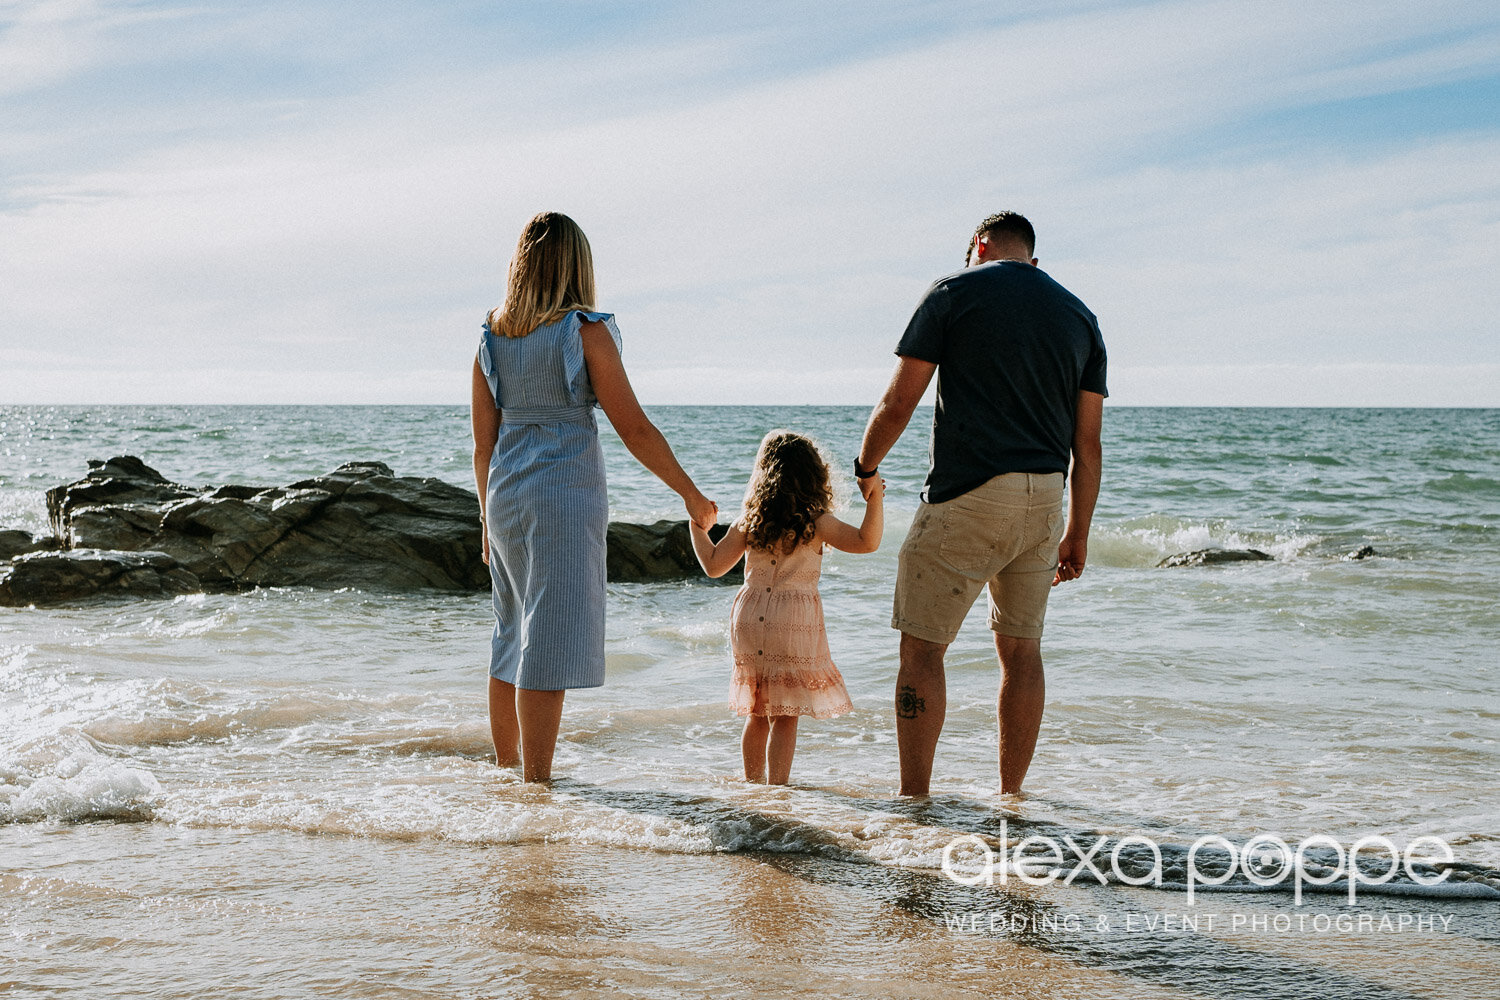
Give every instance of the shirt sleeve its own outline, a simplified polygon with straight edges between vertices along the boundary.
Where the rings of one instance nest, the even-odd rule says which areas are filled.
[[[485,321],[478,346],[477,359],[482,373],[488,384],[497,409],[501,408],[499,389],[498,373],[489,347],[490,327],[489,322]]]
[[[937,364],[941,362],[946,338],[949,302],[946,286],[933,284],[917,307],[894,352],[898,355]]]
[[[581,325],[585,322],[603,322],[617,349],[623,354],[621,335],[613,315],[609,313],[574,310],[567,318],[567,326],[562,345],[564,366],[570,395],[578,405],[599,406],[588,378],[581,337]]]
[[[1082,374],[1080,389],[1108,397],[1107,382],[1107,355],[1102,337],[1095,322],[1094,329],[1094,342]]]

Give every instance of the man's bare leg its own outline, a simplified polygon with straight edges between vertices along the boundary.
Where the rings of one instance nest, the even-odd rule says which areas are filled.
[[[1033,756],[1044,708],[1045,688],[1040,639],[1015,638],[996,633],[995,641],[1002,671],[997,702],[997,712],[999,729],[998,752],[1000,791],[1007,794],[1019,793]]]
[[[900,663],[895,700],[901,795],[928,795],[936,746],[943,727],[946,709],[946,684],[944,670],[944,658],[947,645],[930,642],[902,632],[900,642]]]
[[[520,762],[519,727],[515,705],[515,689],[512,684],[490,677],[488,681],[488,709],[497,766],[514,766]]]

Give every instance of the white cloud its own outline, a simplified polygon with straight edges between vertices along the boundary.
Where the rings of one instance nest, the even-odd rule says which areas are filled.
[[[1500,261],[1500,187],[1492,177],[1500,142],[1492,131],[1431,142],[1390,141],[1363,151],[1238,150],[1230,160],[1195,149],[1193,135],[1280,108],[1432,82],[1495,64],[1500,47],[1463,6],[1422,8],[1434,27],[1416,33],[1411,7],[1393,3],[1315,15],[1287,5],[1280,16],[1239,4],[1176,4],[1038,20],[811,72],[662,101],[644,97],[660,64],[690,78],[725,50],[726,39],[696,39],[593,57],[560,87],[550,59],[411,77],[343,97],[309,97],[291,119],[164,137],[157,148],[105,169],[59,170],[9,183],[0,241],[10,286],[0,301],[0,343],[23,372],[22,348],[87,341],[87,357],[138,372],[186,372],[176,385],[208,385],[221,362],[246,373],[234,391],[322,393],[302,398],[368,401],[450,391],[433,363],[466,365],[481,313],[494,302],[515,232],[529,213],[545,206],[572,212],[592,234],[605,306],[618,310],[642,398],[687,402],[685,371],[733,373],[718,400],[834,401],[883,385],[893,344],[922,287],[960,261],[959,245],[975,218],[1004,204],[1028,210],[1041,227],[1043,264],[1098,310],[1119,370],[1191,362],[1216,366],[1493,361],[1497,291],[1475,276]],[[976,53],[1001,53],[1001,83]]]
[[[89,22],[97,18],[100,5],[89,0],[46,0],[33,3],[10,3],[0,6],[0,80],[0,94],[12,94],[41,87],[64,78],[88,64],[98,52],[99,44]]]
[[[187,10],[85,0],[15,0],[0,3],[0,95],[21,94],[45,88],[102,65],[134,61],[136,52],[118,49],[112,44],[122,30],[150,23],[176,19],[188,14]]]

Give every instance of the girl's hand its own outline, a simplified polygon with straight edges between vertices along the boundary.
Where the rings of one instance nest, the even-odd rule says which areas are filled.
[[[706,531],[718,521],[718,509],[716,504],[708,499],[700,492],[696,492],[694,496],[685,499],[684,503],[690,520],[698,527]]]

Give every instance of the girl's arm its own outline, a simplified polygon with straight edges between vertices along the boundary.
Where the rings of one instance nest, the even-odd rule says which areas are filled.
[[[878,550],[883,533],[883,496],[885,489],[885,479],[877,477],[878,483],[867,498],[865,514],[860,526],[856,528],[829,513],[821,515],[816,522],[816,537],[835,548],[852,553],[871,553]]]
[[[498,436],[501,418],[488,384],[476,358],[473,367],[471,402],[471,420],[474,445],[473,464],[480,509],[480,519],[483,527],[482,544],[482,557],[485,564],[489,563],[489,548],[485,507],[487,495],[488,470]]]
[[[603,322],[584,322],[580,328],[586,367],[593,390],[612,425],[632,455],[682,498],[692,521],[706,528],[717,520],[717,506],[703,495],[677,461],[665,438],[642,410],[634,393],[617,349]]]
[[[719,578],[735,567],[745,554],[747,547],[746,536],[738,521],[735,521],[717,543],[713,542],[706,531],[695,522],[690,522],[690,532],[695,555],[708,577]]]

